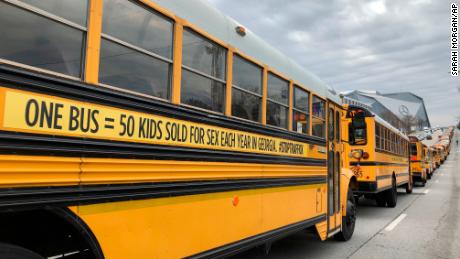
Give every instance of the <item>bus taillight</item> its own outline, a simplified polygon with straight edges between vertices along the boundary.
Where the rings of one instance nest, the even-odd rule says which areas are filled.
[[[368,159],[369,157],[369,153],[367,152],[363,152],[362,158],[364,159]]]

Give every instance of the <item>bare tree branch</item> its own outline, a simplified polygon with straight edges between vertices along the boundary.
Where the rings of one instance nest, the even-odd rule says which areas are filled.
[[[407,134],[410,134],[414,132],[417,127],[415,127],[419,124],[419,120],[417,117],[410,115],[406,115],[402,118],[402,122],[404,130]]]

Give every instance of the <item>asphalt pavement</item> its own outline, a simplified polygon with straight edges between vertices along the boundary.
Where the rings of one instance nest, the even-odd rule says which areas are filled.
[[[274,243],[269,254],[265,255],[262,249],[252,249],[233,258],[241,258],[340,258],[460,258],[460,147],[456,147],[455,140],[459,136],[458,131],[452,142],[451,154],[442,166],[437,170],[432,178],[425,187],[415,187],[413,193],[409,195],[405,193],[403,189],[398,190],[398,205],[394,208],[378,208],[373,201],[361,199],[359,203],[356,227],[352,239],[346,242],[336,241],[332,239],[322,242],[312,233],[301,232],[280,240]]]

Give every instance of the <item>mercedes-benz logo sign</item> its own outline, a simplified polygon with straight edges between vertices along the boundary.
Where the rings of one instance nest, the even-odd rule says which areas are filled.
[[[408,116],[409,114],[409,109],[404,105],[400,105],[399,110],[400,114],[404,116]]]

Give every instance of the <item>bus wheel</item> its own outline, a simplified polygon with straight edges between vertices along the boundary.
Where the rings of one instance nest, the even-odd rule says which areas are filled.
[[[2,243],[0,243],[0,258],[17,259],[43,259],[45,258],[41,256],[32,251],[18,246]]]
[[[409,177],[409,181],[406,185],[406,192],[407,194],[411,194],[413,190],[413,182],[412,177]]]
[[[386,191],[386,200],[388,207],[392,208],[396,206],[397,202],[397,191],[396,180],[393,176],[392,184],[392,188]]]
[[[362,196],[356,195],[354,195],[354,198],[356,206],[359,206],[359,201],[361,197]]]
[[[349,186],[347,194],[347,205],[346,216],[342,216],[342,225],[341,232],[337,233],[334,237],[336,240],[345,241],[349,240],[352,236],[355,228],[356,216],[356,202],[351,188]]]

